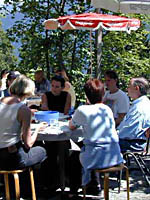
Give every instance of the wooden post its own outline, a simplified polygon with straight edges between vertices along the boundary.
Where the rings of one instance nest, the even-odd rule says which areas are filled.
[[[96,31],[96,46],[97,60],[96,76],[96,78],[99,78],[101,75],[101,63],[102,49],[102,27],[100,27],[100,29]],[[100,13],[101,11],[101,10],[99,7],[97,10],[96,8],[96,13]]]

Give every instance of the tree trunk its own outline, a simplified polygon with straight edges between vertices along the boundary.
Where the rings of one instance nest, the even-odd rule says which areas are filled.
[[[76,52],[76,47],[77,41],[77,37],[75,35],[75,38],[73,48],[72,57],[72,61],[70,70],[71,72],[74,67],[74,64]]]
[[[45,54],[46,62],[47,76],[48,79],[50,79],[50,70],[49,55],[49,43],[48,39],[49,41],[48,34],[48,30],[45,31],[46,39],[45,37],[46,43],[46,50]],[[49,19],[50,7],[50,2],[51,1],[47,0],[47,12],[46,19]]]

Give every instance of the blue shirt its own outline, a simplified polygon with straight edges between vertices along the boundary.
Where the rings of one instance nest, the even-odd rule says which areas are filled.
[[[118,130],[119,138],[124,139],[131,139],[129,140],[136,139],[146,139],[145,133],[146,129],[150,127],[150,101],[147,96],[142,96],[135,100],[134,100],[128,112],[121,123],[120,124],[117,128]]]
[[[8,89],[7,89],[0,91],[0,97],[6,97],[10,96]]]

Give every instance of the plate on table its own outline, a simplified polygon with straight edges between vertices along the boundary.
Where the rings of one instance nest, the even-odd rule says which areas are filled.
[[[59,120],[61,121],[62,120],[69,119],[71,117],[68,115],[64,115],[63,113],[59,113]]]

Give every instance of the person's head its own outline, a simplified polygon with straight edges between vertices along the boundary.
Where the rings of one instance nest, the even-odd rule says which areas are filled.
[[[59,95],[64,88],[65,86],[65,81],[63,77],[61,76],[57,76],[57,75],[53,77],[52,76],[51,83],[51,92],[55,95]]]
[[[86,95],[88,99],[91,104],[101,103],[102,101],[103,95],[104,97],[104,85],[100,80],[96,79],[90,79],[85,83],[84,88],[84,90]]]
[[[128,88],[128,93],[131,98],[136,99],[140,97],[140,96],[147,95],[147,93],[149,89],[149,83],[146,79],[142,77],[137,77],[139,78],[132,78],[130,81]]]
[[[7,89],[12,83],[20,74],[18,71],[10,71],[7,77],[6,83]]]
[[[45,80],[44,72],[41,70],[39,70],[35,72],[35,77],[34,75],[35,81],[39,82],[39,83],[43,81],[44,78]]]
[[[61,76],[66,80],[64,81],[69,81],[69,79],[65,70],[66,69],[59,69],[57,70],[56,70],[55,74],[59,76]]]
[[[105,82],[108,89],[109,90],[111,91],[111,89],[118,88],[119,84],[118,81],[118,76],[116,72],[112,70],[109,70],[105,72]]]
[[[31,96],[34,95],[35,87],[35,83],[29,78],[24,75],[21,75],[17,77],[10,86],[9,89],[10,94],[13,95],[17,96],[18,97],[23,99]]]
[[[8,74],[9,71],[6,69],[5,69],[1,71],[1,79],[4,78],[6,78]]]

